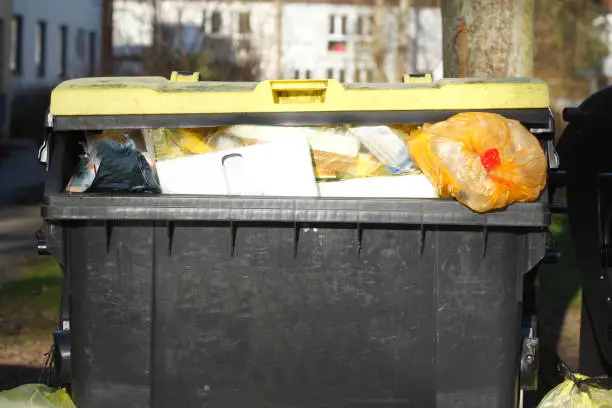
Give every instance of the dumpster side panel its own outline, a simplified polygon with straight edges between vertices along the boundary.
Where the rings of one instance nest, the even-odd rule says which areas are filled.
[[[416,246],[418,230],[363,230],[361,254],[358,250],[356,228],[323,228],[300,230],[296,248],[293,227],[286,226],[236,228],[233,257],[231,253],[231,231],[229,227],[175,227],[173,255],[157,258],[156,309],[158,313],[154,377],[155,407],[168,406],[177,394],[189,401],[189,406],[238,407],[291,406],[295,407],[377,405],[385,400],[396,399],[399,404],[423,403],[433,407],[435,395],[435,367],[431,359],[435,349],[435,313],[432,292],[434,277],[432,259],[422,259]]]
[[[437,374],[437,407],[511,407],[514,399],[516,378],[519,366],[520,326],[523,270],[523,256],[527,251],[526,242],[519,234],[509,231],[498,231],[485,233],[481,230],[464,228],[455,230],[441,229],[436,232],[434,245],[437,282],[432,289],[437,312],[436,321],[436,351],[435,355]]]
[[[165,223],[114,223],[110,229],[103,224],[87,224],[71,229],[74,304],[73,351],[75,403],[94,408],[110,405],[168,407],[179,401],[186,407],[371,407],[391,404],[402,407],[512,407],[519,356],[519,329],[521,284],[527,241],[521,231],[506,228],[487,232],[471,227],[435,227],[423,231],[417,226],[374,225],[361,230],[350,224],[321,225],[297,229],[290,223],[247,223],[238,225],[222,222]]]
[[[114,227],[109,223],[81,223],[69,230],[70,273],[72,285],[71,329],[72,341],[73,392],[77,406],[88,407],[120,406],[125,407],[150,407],[150,361],[152,305],[153,259],[153,227],[144,223],[125,222]]]

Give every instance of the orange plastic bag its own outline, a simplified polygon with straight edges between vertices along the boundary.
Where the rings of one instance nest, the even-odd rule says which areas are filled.
[[[505,207],[511,203],[533,201],[538,198],[546,183],[547,161],[545,154],[538,140],[517,121],[507,119],[497,114],[481,113],[461,113],[445,121],[433,124],[427,124],[411,133],[409,140],[409,150],[413,160],[436,188],[440,197],[452,197],[479,213]]]

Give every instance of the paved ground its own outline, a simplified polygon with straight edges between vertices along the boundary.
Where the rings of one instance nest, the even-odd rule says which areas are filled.
[[[15,207],[0,208],[0,282],[8,280],[14,276],[12,270],[17,264],[22,264],[29,259],[37,256],[36,252],[35,233],[42,225],[42,220],[40,216],[40,207],[35,205]]]
[[[38,203],[42,196],[42,192],[45,173],[45,169],[38,163],[38,146],[36,142],[29,140],[18,140],[0,141],[0,208],[12,205],[25,205]]]
[[[40,378],[45,354],[50,349],[52,328],[48,322],[56,323],[57,317],[55,311],[47,312],[52,316],[48,316],[33,308],[28,312],[31,319],[38,323],[33,326],[16,327],[13,334],[13,320],[22,320],[13,312],[7,312],[8,316],[0,313],[0,390],[12,388],[25,383],[38,382]],[[3,283],[9,283],[14,280],[20,280],[27,265],[43,262],[46,258],[39,257],[36,253],[34,232],[42,225],[39,205],[25,206],[0,208],[0,289]],[[24,307],[40,303],[46,287],[42,286],[40,294],[36,294],[26,301]],[[49,330],[44,331],[39,326]],[[1,308],[6,310],[6,305]]]
[[[40,211],[38,205],[42,196],[45,169],[38,163],[38,144],[31,140],[12,139],[8,141],[0,141],[0,282],[5,281],[9,278],[15,263],[23,263],[24,258],[36,256],[34,233],[41,226]]]

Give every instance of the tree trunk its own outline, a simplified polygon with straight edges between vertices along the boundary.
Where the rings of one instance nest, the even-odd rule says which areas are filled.
[[[275,7],[276,39],[276,62],[275,66],[276,70],[276,79],[284,79],[283,58],[283,4],[282,0],[275,0],[274,3]]]
[[[375,66],[375,73],[374,77],[375,81],[383,83],[388,81],[386,70],[386,66],[388,49],[385,37],[385,18],[387,14],[387,7],[386,0],[375,0],[375,7],[373,19],[373,41],[372,56]]]
[[[114,63],[113,40],[113,20],[114,0],[103,0],[102,41],[101,70],[103,76],[112,76],[114,73]]]
[[[407,43],[408,37],[408,26],[410,18],[410,9],[412,0],[399,0],[398,30],[398,44],[395,77],[396,75],[396,80],[401,80],[404,74],[411,73],[406,71],[406,64],[408,47]]]
[[[441,0],[443,22],[444,64],[444,77],[529,77],[533,75],[533,20],[534,0]]]

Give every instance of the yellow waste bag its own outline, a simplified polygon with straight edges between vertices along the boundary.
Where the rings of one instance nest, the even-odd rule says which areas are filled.
[[[408,140],[410,154],[413,160],[436,188],[440,197],[454,198],[477,212],[483,212],[502,208],[513,203],[535,201],[546,185],[547,159],[538,139],[518,122],[496,114],[484,113],[460,113],[445,121],[426,125],[412,131]]]
[[[64,389],[56,389],[40,384],[28,384],[11,390],[0,392],[0,408],[76,408],[69,395]]]
[[[591,378],[578,374],[574,374],[565,367],[565,379],[562,383],[547,394],[538,406],[538,408],[612,408],[612,387],[611,379],[607,377],[595,378]]]

